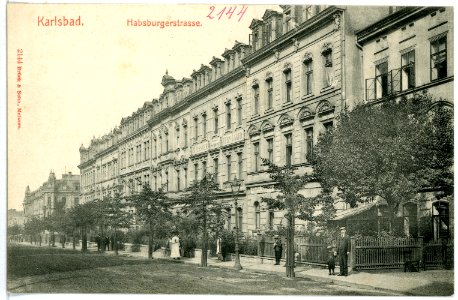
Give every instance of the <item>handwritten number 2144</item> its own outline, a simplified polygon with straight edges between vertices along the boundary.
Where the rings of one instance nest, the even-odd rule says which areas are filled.
[[[207,16],[207,18],[211,19],[215,19],[216,17],[219,21],[223,16],[223,15],[227,16],[227,19],[231,19],[234,13],[238,10],[237,16],[239,16],[238,22],[239,21],[240,21],[244,15],[248,7],[248,6],[244,5],[239,9],[237,9],[237,6],[228,6],[230,7],[224,6],[215,16],[215,10],[216,10],[215,6],[209,6],[210,12]]]

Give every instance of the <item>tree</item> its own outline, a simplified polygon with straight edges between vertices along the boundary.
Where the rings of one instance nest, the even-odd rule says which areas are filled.
[[[24,225],[24,232],[26,235],[30,235],[30,244],[34,241],[38,241],[41,247],[41,238],[40,234],[45,228],[45,224],[43,220],[43,219],[36,217],[31,217],[33,218],[28,219],[26,223]]]
[[[144,185],[142,191],[138,194],[131,195],[128,201],[135,207],[137,216],[148,226],[149,238],[148,257],[152,259],[153,257],[153,250],[154,240],[157,234],[169,229],[168,221],[172,218],[171,209],[172,204],[161,187],[157,192],[152,190],[149,185]]]
[[[76,205],[70,209],[70,215],[73,223],[76,227],[80,229],[81,238],[82,240],[82,244],[81,251],[86,253],[87,249],[87,230],[91,227],[95,225],[98,217],[98,211],[97,207],[98,205],[97,201],[90,201],[92,202],[87,202],[83,204]]]
[[[427,187],[441,187],[445,196],[453,192],[453,114],[451,110],[436,104],[428,94],[415,95],[413,99],[389,100],[379,105],[361,105],[350,111],[344,111],[340,116],[340,121],[334,129],[321,135],[315,150],[313,165],[316,178],[322,185],[324,194],[329,194],[336,186],[342,193],[342,198],[353,207],[359,202],[364,202],[379,196],[387,201],[391,220],[399,207],[403,202],[414,198],[421,189]]]
[[[294,241],[295,219],[297,218],[308,221],[317,221],[326,216],[334,213],[332,197],[306,197],[298,192],[308,183],[316,181],[316,179],[313,175],[307,174],[299,175],[295,173],[295,168],[289,165],[279,166],[268,160],[263,158],[263,164],[267,166],[267,171],[273,183],[273,188],[280,193],[274,198],[263,197],[263,201],[267,203],[269,209],[287,210],[285,217],[288,223],[287,228],[286,277],[295,277],[294,269],[295,265],[294,256]],[[320,205],[321,210],[321,214],[317,214],[317,209]]]
[[[113,236],[114,240],[113,243],[116,255],[118,255],[117,230],[121,228],[127,228],[131,225],[132,221],[132,215],[127,211],[125,209],[127,205],[124,201],[119,192],[115,192],[113,197],[109,196],[98,202],[98,206],[99,220],[103,220],[104,225],[111,227],[114,231]]]
[[[14,225],[8,226],[7,231],[8,236],[10,241],[13,241],[17,242],[19,241],[19,237],[22,233],[23,232],[23,228],[20,225],[16,224]]]
[[[207,259],[208,239],[209,233],[214,232],[221,228],[221,216],[225,210],[223,205],[217,201],[217,192],[220,190],[214,174],[207,173],[202,180],[194,181],[192,185],[188,188],[186,193],[182,196],[179,202],[182,206],[181,210],[187,215],[191,215],[195,216],[198,226],[201,231],[202,239],[202,246],[201,267],[207,267]]]

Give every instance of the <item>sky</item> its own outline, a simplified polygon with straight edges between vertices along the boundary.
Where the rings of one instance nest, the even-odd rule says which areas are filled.
[[[224,15],[218,21],[218,12],[226,7],[226,13],[231,5],[216,4],[210,20],[207,16],[212,12],[210,4],[198,5],[69,5],[12,4],[8,8],[7,21],[8,89],[8,208],[21,209],[27,184],[33,191],[47,180],[50,170],[54,170],[58,179],[65,172],[79,173],[79,148],[81,144],[87,147],[94,136],[98,137],[107,133],[120,123],[121,118],[131,114],[148,101],[158,97],[162,92],[161,80],[166,71],[177,79],[190,76],[194,69],[199,69],[201,64],[208,64],[213,56],[220,57],[225,48],[231,48],[236,40],[248,43],[249,26],[253,18],[261,18],[267,8],[281,10],[278,5],[260,6],[250,4],[242,16],[236,14],[242,11],[243,5],[238,4],[232,16]],[[156,20],[189,20],[202,22],[202,27],[185,27],[167,28],[126,26],[129,19]],[[84,26],[72,27],[45,27],[39,20],[51,19],[55,17],[80,18]],[[18,49],[22,51],[22,64],[17,64]],[[18,127],[17,108],[21,109],[20,129]],[[17,66],[22,66],[19,83]],[[19,90],[22,94],[19,104],[17,94]]]

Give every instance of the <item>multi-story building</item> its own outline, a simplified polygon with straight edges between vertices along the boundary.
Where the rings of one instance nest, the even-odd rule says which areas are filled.
[[[368,103],[380,103],[389,98],[410,97],[419,92],[426,92],[432,96],[438,105],[453,108],[453,87],[454,79],[453,56],[454,51],[453,42],[453,7],[397,7],[393,13],[356,33],[358,46],[361,50],[363,65],[362,71],[365,88],[364,100]],[[452,204],[449,197],[442,197],[443,190],[436,187],[432,187],[419,194],[419,199],[413,199],[400,207],[397,215],[404,220],[404,232],[408,235],[418,232],[418,219],[431,215],[433,224],[434,238],[437,239],[442,236],[448,237],[452,233],[453,220],[450,212]]]
[[[29,186],[26,187],[25,195],[23,203],[25,221],[32,217],[44,218],[52,214],[56,208],[67,209],[79,204],[80,194],[80,175],[75,175],[70,172],[63,174],[61,179],[56,179],[55,173],[51,170],[47,181],[42,184],[39,188],[34,191],[30,190]]]
[[[385,49],[380,48],[380,42],[390,41],[389,66],[399,63],[398,69],[412,63],[408,48],[430,43],[425,49],[419,50],[424,57],[422,64],[427,60],[437,65],[446,63],[448,70],[429,67],[432,81],[416,72],[415,89],[425,85],[431,88],[440,82],[452,82],[452,51],[443,50],[444,28],[448,27],[445,37],[447,49],[452,49],[452,24],[447,24],[446,20],[452,20],[447,11],[420,8],[364,7],[347,7],[316,5],[284,5],[281,12],[267,10],[261,19],[252,21],[250,27],[252,31],[247,44],[236,41],[232,49],[225,49],[220,58],[214,56],[207,65],[202,65],[188,77],[177,80],[167,73],[161,78],[164,91],[158,98],[146,103],[130,117],[122,119],[120,126],[107,137],[92,140],[88,148],[81,147],[82,198],[86,201],[103,196],[104,192],[122,185],[126,194],[140,190],[142,183],[148,183],[155,189],[162,186],[173,197],[178,195],[193,181],[201,178],[205,172],[216,173],[221,189],[221,199],[232,202],[230,190],[224,183],[236,177],[243,180],[238,208],[232,207],[227,222],[227,228],[233,228],[235,209],[239,210],[237,223],[243,232],[251,233],[285,224],[284,212],[268,210],[260,198],[274,195],[268,187],[271,183],[265,167],[261,163],[261,158],[267,158],[279,165],[289,164],[298,168],[299,172],[311,172],[309,161],[320,133],[334,126],[336,117],[342,110],[370,100],[368,82],[377,80],[374,68],[382,61]],[[316,195],[321,190],[318,182],[306,186],[302,192],[306,196]],[[418,28],[423,22],[426,29],[410,36],[403,32],[410,30],[412,21]],[[418,12],[423,17],[418,22],[403,14],[407,11]],[[103,165],[108,165],[110,160],[115,169],[104,178]],[[434,10],[441,21],[429,20]],[[346,209],[345,203],[336,201],[337,209]],[[113,162],[119,158],[119,165]]]
[[[14,226],[17,225],[20,227],[22,227],[23,226],[25,222],[24,211],[18,211],[15,209],[8,209],[7,217],[8,219],[8,227]]]

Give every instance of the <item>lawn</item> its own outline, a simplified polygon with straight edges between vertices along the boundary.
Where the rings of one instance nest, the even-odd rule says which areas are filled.
[[[43,247],[13,246],[7,246],[7,272],[9,280],[21,277],[47,274],[57,272],[65,272],[79,270],[113,266],[126,265],[147,264],[152,262],[146,260],[141,260],[137,258],[128,258],[120,259],[116,257],[104,255],[94,252],[83,253],[79,251],[59,248]]]
[[[331,283],[318,282],[307,278],[288,279],[277,275],[217,268],[203,268],[180,261],[137,258],[107,255],[92,253],[83,254],[77,251],[44,247],[15,246],[8,248],[8,292],[13,293],[113,293],[170,294],[199,294],[288,295],[386,295],[386,293],[369,289],[343,286]]]

